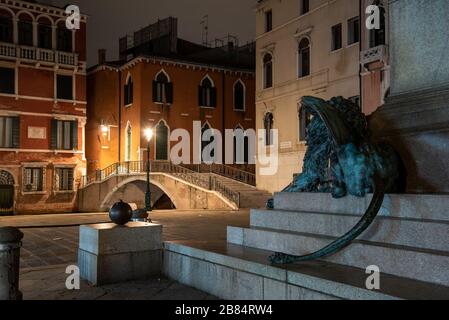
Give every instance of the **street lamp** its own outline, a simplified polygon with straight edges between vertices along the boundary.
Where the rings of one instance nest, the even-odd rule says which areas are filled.
[[[151,204],[151,200],[150,179],[150,168],[151,170],[150,163],[150,143],[153,136],[153,130],[152,128],[148,128],[144,130],[144,134],[147,141],[147,187],[145,197],[145,205],[146,205],[145,209],[148,213],[152,211]]]

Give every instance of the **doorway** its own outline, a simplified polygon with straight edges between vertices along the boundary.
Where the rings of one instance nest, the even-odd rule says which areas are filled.
[[[14,179],[12,175],[8,172],[0,169],[0,216],[10,215],[14,215]]]

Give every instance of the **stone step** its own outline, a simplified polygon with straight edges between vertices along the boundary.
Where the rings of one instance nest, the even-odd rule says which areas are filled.
[[[371,195],[364,198],[358,198],[351,196],[346,197],[342,199],[333,199],[330,194],[320,193],[277,193],[274,197],[274,207],[279,210],[309,212],[315,212],[336,214],[340,213],[345,214],[350,214],[363,215],[368,207],[372,197]],[[380,216],[386,216],[400,218],[406,218],[424,220],[436,220],[449,221],[449,195],[436,195],[406,194],[400,195],[392,194],[386,196],[380,212]]]
[[[379,216],[373,223],[358,239],[363,240],[388,244],[400,245],[419,248],[449,252],[449,223],[441,221],[402,219]],[[345,234],[359,222],[360,216],[356,215],[319,213],[310,213],[293,211],[271,210],[266,210],[256,209],[251,211],[251,216],[250,223],[252,227],[261,228],[269,228],[281,231],[315,234],[334,237],[339,237]]]
[[[432,250],[425,250],[412,247],[389,245],[360,240],[356,240],[349,246],[338,253],[326,259],[324,261],[364,269],[371,265],[377,265],[383,273],[442,285],[449,286],[449,274],[448,270],[449,260],[449,253]],[[271,251],[295,255],[303,255],[312,253],[326,246],[336,239],[335,237],[326,237],[314,234],[298,233],[268,229],[253,228],[249,229],[228,227],[228,243]]]
[[[353,268],[326,262],[309,262],[285,266],[273,266],[268,263],[268,257],[271,252],[218,242],[204,241],[181,241],[177,242],[165,242],[163,271],[166,276],[179,282],[209,293],[222,299],[229,300],[323,300],[327,299],[340,300],[365,300],[420,299],[449,299],[449,288],[424,282],[397,277],[386,274],[381,275],[380,291],[366,289],[366,281],[368,276],[364,269]]]

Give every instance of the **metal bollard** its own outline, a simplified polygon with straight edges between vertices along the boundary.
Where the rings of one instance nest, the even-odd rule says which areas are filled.
[[[19,279],[20,257],[20,249],[22,245],[21,241],[24,235],[19,229],[11,227],[0,228],[0,300],[22,300],[22,294],[19,290]]]

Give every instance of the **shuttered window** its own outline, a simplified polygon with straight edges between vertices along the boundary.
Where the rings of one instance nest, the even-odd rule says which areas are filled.
[[[19,121],[20,121],[18,117],[0,117],[0,148],[19,148],[19,133],[20,135]]]
[[[199,106],[204,107],[216,107],[217,93],[216,89],[213,85],[210,79],[206,77],[201,83],[199,87]]]
[[[55,181],[55,190],[58,191],[73,191],[74,187],[74,169],[72,168],[56,168]]]
[[[237,81],[234,86],[234,109],[238,111],[244,111],[245,109],[245,88],[242,82],[241,81]]]
[[[76,150],[78,147],[78,121],[72,121],[52,120],[52,128],[51,146],[53,150]]]
[[[159,103],[163,103],[172,104],[173,102],[173,83],[169,82],[169,80],[165,73],[161,72],[160,72],[156,79],[156,80],[153,81],[153,102]]]
[[[57,75],[57,97],[58,99],[67,100],[73,100],[73,76]]]
[[[15,94],[15,69],[11,68],[0,68],[0,93],[13,94]]]

